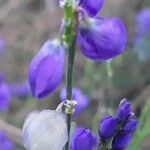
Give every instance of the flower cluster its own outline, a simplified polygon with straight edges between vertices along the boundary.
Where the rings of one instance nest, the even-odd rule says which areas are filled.
[[[135,18],[136,24],[136,34],[134,46],[134,51],[137,55],[140,61],[144,61],[149,60],[150,56],[150,52],[149,50],[150,44],[149,40],[150,42],[150,8],[146,8],[141,11],[139,12],[138,13]]]
[[[27,118],[24,125],[23,130],[23,134],[24,144],[27,149],[35,150],[46,150],[50,148],[52,150],[62,150],[66,144],[66,147],[70,147],[70,150],[90,150],[94,149],[97,144],[97,140],[94,134],[89,129],[76,127],[72,134],[71,139],[70,146],[69,143],[65,144],[69,138],[71,118],[70,116],[72,112],[72,107],[74,108],[73,100],[77,100],[77,106],[76,106],[74,115],[78,115],[88,104],[88,98],[83,94],[79,88],[73,88],[72,92],[72,79],[74,51],[75,47],[77,41],[83,55],[88,58],[95,61],[105,61],[114,57],[120,54],[124,51],[126,44],[127,38],[126,29],[122,21],[117,17],[98,17],[96,16],[102,7],[103,3],[103,0],[59,0],[60,5],[64,10],[64,16],[61,27],[61,34],[59,39],[53,40],[49,40],[44,44],[36,55],[31,62],[28,72],[29,82],[33,96],[39,99],[41,99],[51,93],[57,88],[61,81],[63,74],[64,63],[65,57],[65,50],[69,53],[68,56],[67,89],[67,93],[65,87],[61,92],[60,99],[66,108],[70,108],[70,112],[65,110],[67,117],[67,124],[64,114],[61,112],[50,110],[37,111],[30,114]],[[65,100],[68,98],[70,100]]]
[[[121,150],[126,149],[126,148],[131,140],[134,132],[136,130],[138,123],[137,119],[135,118],[134,114],[131,109],[131,106],[127,99],[123,99],[120,103],[120,104],[117,111],[115,115],[113,116],[108,115],[103,117],[99,124],[99,133],[100,139],[102,146],[108,142],[108,141],[112,141],[111,145],[113,150]]]
[[[128,145],[132,138],[133,134],[137,127],[138,123],[137,119],[135,117],[133,112],[132,112],[130,103],[125,99],[123,99],[120,103],[119,107],[115,115],[113,116],[107,115],[102,118],[99,124],[99,132],[100,142],[98,145],[98,141],[96,135],[94,135],[90,129],[85,128],[76,126],[76,127],[72,126],[72,129],[70,145],[70,150],[91,150],[95,149],[99,144],[100,148],[104,148],[103,146],[107,147],[108,149],[110,148],[113,150],[122,150],[126,149]],[[28,115],[28,116],[25,121],[23,128],[23,135],[24,145],[26,149],[37,150],[48,150],[50,146],[52,150],[59,150],[63,149],[63,148],[66,143],[68,139],[66,119],[64,114],[62,112],[62,108],[65,102],[60,103],[60,104],[54,112],[54,110],[50,110],[34,111]]]
[[[48,150],[50,146],[51,150],[62,150],[68,139],[67,129],[66,118],[65,120],[65,115],[60,112],[58,107],[56,111],[52,110],[34,111],[28,115],[28,116],[25,121],[23,128],[23,137],[24,145],[26,149],[37,150]],[[92,132],[90,129],[78,127],[74,127],[76,128],[72,131],[70,146],[70,150],[91,150],[96,147],[97,143],[98,142],[96,137]],[[57,106],[60,107],[61,109],[61,106]]]
[[[103,0],[99,0],[95,1],[91,0],[81,0],[79,1],[73,0],[73,9],[78,12],[78,20],[79,24],[77,28],[77,43],[79,44],[82,54],[88,58],[97,61],[104,61],[114,57],[120,54],[124,51],[126,45],[127,37],[126,29],[121,19],[117,17],[111,17],[113,18],[105,17],[98,17],[96,16],[102,7],[103,3]],[[46,96],[55,90],[58,86],[60,84],[63,72],[64,57],[65,47],[62,45],[63,41],[55,40],[50,40],[45,43],[37,54],[32,61],[29,67],[29,80],[33,96],[40,99]],[[64,0],[59,0],[60,5],[65,8],[66,1]],[[65,24],[63,20],[62,31],[65,27]]]

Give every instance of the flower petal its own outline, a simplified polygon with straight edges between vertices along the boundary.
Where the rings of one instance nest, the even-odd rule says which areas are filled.
[[[46,96],[50,93],[54,91],[60,83],[62,78],[64,61],[64,49],[61,45],[60,43],[56,43],[53,41],[47,41],[42,47],[41,49],[33,59],[29,67],[29,80],[31,89],[34,96],[38,98],[42,98]]]
[[[91,59],[97,61],[104,61],[109,59],[122,53],[123,52],[126,45],[127,38],[126,29],[122,21],[118,18],[114,18],[100,18],[90,19],[89,21],[89,25],[86,27],[81,25],[79,33],[80,37],[81,35],[82,37],[82,40],[78,42],[81,48],[81,50],[82,54]],[[84,31],[84,34],[81,33],[83,33]],[[81,38],[77,38],[80,39],[81,39]]]
[[[99,12],[103,5],[103,1],[105,0],[81,0],[80,5],[84,10],[85,8],[85,10],[89,16],[93,17],[94,16]]]
[[[74,131],[73,135],[72,136],[71,141],[70,150],[92,150],[96,145],[97,144],[97,140],[95,136],[90,130],[91,129],[81,128],[77,127]]]

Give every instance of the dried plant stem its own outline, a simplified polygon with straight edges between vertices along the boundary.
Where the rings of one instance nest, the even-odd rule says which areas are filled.
[[[16,143],[20,145],[23,145],[22,140],[21,133],[21,129],[18,128],[9,124],[4,121],[0,119],[0,129],[4,131],[5,133],[6,131],[6,136],[11,140]]]

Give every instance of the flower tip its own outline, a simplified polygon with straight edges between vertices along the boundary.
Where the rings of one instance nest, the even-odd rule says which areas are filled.
[[[101,9],[103,5],[104,0],[93,0],[95,1],[91,0],[86,1],[88,0],[81,0],[80,5],[85,11],[89,16],[94,17]]]
[[[87,150],[91,150],[95,147],[97,143],[97,139],[95,135],[92,133],[90,129],[82,128],[79,127],[75,128],[75,129],[72,135],[71,140],[70,150],[75,150],[79,149],[78,150],[82,149]]]
[[[29,67],[29,73],[28,71],[29,81],[30,85],[33,96],[34,96],[39,99],[40,99],[46,96],[51,93],[57,88],[61,81],[63,73],[64,57],[65,52],[63,47],[60,43],[59,40],[55,40],[51,41],[49,40],[44,44],[40,50],[33,59]]]
[[[121,134],[123,133],[116,135],[113,140],[112,143],[112,148],[113,150],[117,150],[120,149],[118,150],[122,149],[126,149],[132,138],[132,134]]]
[[[107,138],[111,138],[114,134],[117,126],[117,120],[111,116],[107,115],[105,116],[101,119],[101,120],[99,124],[99,130],[98,128],[99,134],[99,136],[103,139]]]

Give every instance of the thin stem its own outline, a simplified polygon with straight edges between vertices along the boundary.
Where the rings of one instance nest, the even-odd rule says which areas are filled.
[[[66,44],[68,46],[71,42],[72,38],[71,40],[72,36],[72,29],[73,17],[73,13],[72,0],[66,0],[64,7],[64,23],[65,23],[64,27],[65,25],[62,37],[64,44]]]
[[[66,83],[66,96],[67,100],[72,100],[72,89],[73,71],[74,62],[75,52],[76,40],[77,36],[78,20],[78,13],[77,11],[73,9],[73,4],[72,0],[67,0],[65,1],[64,10],[64,19],[65,23],[63,32],[62,37],[63,43],[68,49],[68,64],[67,68]],[[67,111],[68,108],[66,107],[67,126],[68,136],[68,141],[65,146],[65,149],[68,150],[69,150],[70,137],[71,127],[71,113]],[[73,109],[72,107],[71,109]]]
[[[106,66],[108,78],[108,96],[107,105],[111,108],[113,108],[113,104],[112,97],[113,96],[112,91],[113,86],[112,79],[113,75],[112,64],[112,60],[111,59],[106,62]]]
[[[110,147],[112,141],[112,137],[111,139],[107,139],[106,142],[99,142],[98,149],[99,150],[110,150],[111,148],[110,149],[111,145]]]
[[[106,62],[107,73],[109,78],[111,79],[113,75],[112,67],[111,66],[112,60],[111,59]]]
[[[67,100],[71,100],[72,96],[72,85],[73,71],[74,62],[75,50],[76,40],[76,36],[74,36],[70,47],[68,51],[68,65],[67,70],[66,85],[67,94],[66,97],[67,95]]]
[[[67,70],[66,85],[66,94],[67,100],[70,100],[71,102],[72,96],[72,88],[73,72],[74,60],[75,54],[76,38],[76,34],[75,34],[72,39],[72,42],[70,47],[68,51],[68,65]],[[71,125],[71,114],[67,114],[67,122],[68,138],[68,142],[66,144],[66,150],[69,150],[70,137]]]

